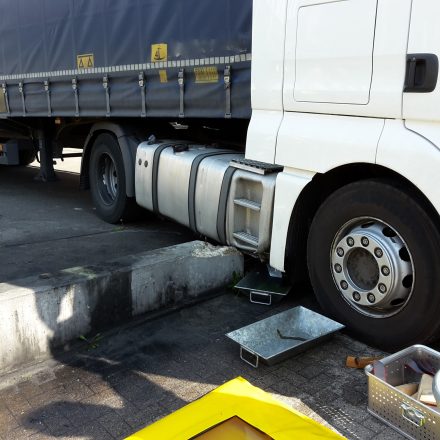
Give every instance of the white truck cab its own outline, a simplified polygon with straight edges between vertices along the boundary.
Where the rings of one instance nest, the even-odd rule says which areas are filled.
[[[440,89],[437,84],[440,47],[440,29],[436,20],[440,13],[440,4],[435,1],[411,0],[255,0],[252,65],[252,115],[246,149],[246,158],[283,165],[283,171],[277,175],[269,264],[282,271],[293,272],[306,260],[311,281],[317,296],[324,309],[345,323],[360,336],[377,345],[388,347],[429,340],[438,336],[440,321],[439,265],[440,261],[439,221],[440,203]]]

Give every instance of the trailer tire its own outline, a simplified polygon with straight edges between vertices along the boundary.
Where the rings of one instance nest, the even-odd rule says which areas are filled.
[[[132,220],[136,211],[136,205],[134,200],[126,195],[126,183],[123,159],[119,144],[116,138],[112,135],[108,133],[103,133],[98,135],[93,144],[90,159],[89,166],[90,186],[92,197],[98,216],[103,220],[112,224],[117,223],[122,220]]]
[[[344,186],[328,197],[318,209],[311,226],[308,240],[307,259],[311,282],[318,300],[325,312],[346,325],[353,335],[370,344],[388,350],[433,340],[439,335],[440,325],[440,235],[436,225],[422,203],[408,191],[400,189],[391,182],[380,180],[365,180]]]
[[[26,166],[30,164],[34,161],[36,157],[35,150],[31,149],[21,149],[23,150],[19,150],[19,166]]]

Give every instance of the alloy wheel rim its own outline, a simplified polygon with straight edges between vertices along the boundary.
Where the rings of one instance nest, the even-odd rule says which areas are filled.
[[[369,317],[384,318],[392,316],[400,312],[407,304],[413,293],[415,278],[415,273],[413,259],[408,247],[401,235],[393,228],[382,220],[370,217],[361,217],[349,221],[339,229],[332,243],[330,259],[332,276],[337,289],[345,301],[358,312]]]
[[[99,183],[99,190],[101,197],[106,204],[112,204],[116,200],[118,192],[118,178],[116,166],[113,160],[110,155],[106,154],[102,154],[99,160],[99,177],[98,175]]]

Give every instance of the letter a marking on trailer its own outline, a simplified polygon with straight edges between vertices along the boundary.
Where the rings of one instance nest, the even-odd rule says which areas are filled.
[[[93,68],[94,66],[94,54],[80,54],[82,55],[77,55],[77,67],[78,69],[82,69]]]

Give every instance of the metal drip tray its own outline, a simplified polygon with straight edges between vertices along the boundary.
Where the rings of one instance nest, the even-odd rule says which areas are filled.
[[[240,358],[257,369],[260,359],[264,364],[272,365],[316,345],[326,339],[330,338],[332,334],[344,328],[345,326],[303,307],[299,306],[229,333],[225,335],[240,345]]]
[[[251,272],[244,277],[235,287],[235,288],[245,292],[249,292],[249,301],[255,304],[272,305],[272,296],[283,297],[287,295],[291,289],[291,285],[286,283],[284,279],[270,276],[268,272],[262,271]]]

